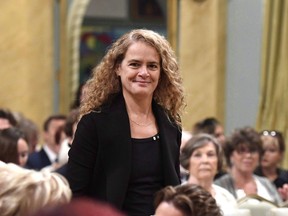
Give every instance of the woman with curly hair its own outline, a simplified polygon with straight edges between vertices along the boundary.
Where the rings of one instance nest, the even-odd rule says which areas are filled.
[[[168,42],[164,37],[151,30],[138,29],[130,31],[118,39],[110,48],[100,63],[94,70],[92,77],[87,81],[85,96],[80,107],[81,117],[69,155],[68,170],[68,177],[74,196],[87,196],[106,201],[130,215],[154,215],[153,196],[155,192],[168,185],[175,185],[180,184],[179,163],[179,150],[181,142],[181,113],[184,106],[184,99],[181,79],[175,55]]]
[[[213,215],[214,216],[221,216],[222,213],[215,200],[210,193],[200,186],[193,184],[185,184],[174,187],[170,186],[166,187],[157,193],[155,200],[156,211],[155,215],[158,216],[209,216]]]

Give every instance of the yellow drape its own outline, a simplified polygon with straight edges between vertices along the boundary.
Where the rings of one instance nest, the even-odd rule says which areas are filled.
[[[260,130],[268,129],[272,130],[272,129],[281,131],[286,139],[286,143],[288,143],[288,0],[265,0],[265,16],[263,34],[263,44],[261,68],[261,91],[259,109],[257,123],[257,129]],[[288,168],[288,149],[287,147],[283,163],[283,167]]]

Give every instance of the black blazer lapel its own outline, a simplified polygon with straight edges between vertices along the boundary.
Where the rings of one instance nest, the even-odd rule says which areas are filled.
[[[163,165],[164,183],[166,185],[176,185],[180,184],[180,166],[179,159],[181,139],[181,129],[175,124],[171,123],[162,108],[159,105],[155,104],[153,106],[153,111],[155,115],[158,124],[161,144],[163,161]]]
[[[131,161],[132,151],[131,134],[128,115],[127,113],[124,99],[122,95],[119,95],[108,108],[103,110],[103,114],[105,114],[102,124],[102,133],[100,137],[103,141],[100,140],[99,143],[106,143],[102,146],[104,155],[106,177],[107,179],[107,190],[106,194],[108,200],[116,205],[121,208],[124,201],[129,181],[131,169]]]

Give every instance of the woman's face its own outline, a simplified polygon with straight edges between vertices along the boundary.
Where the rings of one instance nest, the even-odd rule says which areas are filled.
[[[190,158],[189,165],[189,171],[190,175],[193,175],[198,181],[205,180],[213,180],[217,172],[218,162],[217,154],[215,146],[212,142],[208,142],[206,145],[195,150],[193,152]]]
[[[184,214],[171,203],[165,202],[165,201],[161,203],[160,203],[156,210],[155,215],[156,216],[184,216]]]
[[[160,57],[155,48],[143,42],[139,41],[140,42],[133,43],[128,49],[122,62],[117,69],[117,73],[121,78],[122,87],[124,95],[129,96],[136,97],[140,99],[148,96],[153,97],[153,93],[157,86],[160,76]]]
[[[243,144],[241,145],[239,145],[238,149],[234,150],[230,158],[233,168],[240,172],[252,175],[255,169],[258,165],[260,156],[258,151],[256,150],[250,151],[247,145]]]
[[[216,139],[220,142],[221,146],[224,147],[226,139],[225,136],[223,127],[221,125],[217,125],[215,129],[214,135]]]
[[[262,136],[261,138],[263,142],[263,155],[261,159],[261,166],[264,168],[276,168],[281,161],[283,156],[279,148],[279,144],[276,138],[275,138],[271,136]]]
[[[18,156],[19,164],[22,168],[23,167],[25,166],[28,159],[29,148],[27,142],[22,138],[21,137],[18,141],[17,146],[18,152]]]

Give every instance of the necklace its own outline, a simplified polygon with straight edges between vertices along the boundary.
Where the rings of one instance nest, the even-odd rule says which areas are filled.
[[[154,122],[152,121],[151,121],[145,124],[141,123],[139,123],[135,121],[130,118],[131,122],[141,127],[146,127],[152,124]]]

